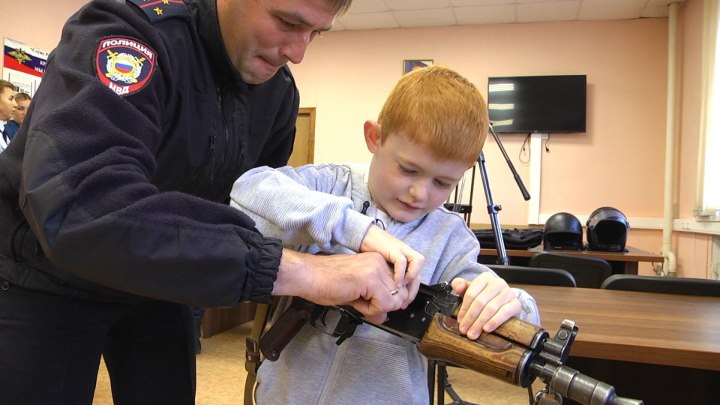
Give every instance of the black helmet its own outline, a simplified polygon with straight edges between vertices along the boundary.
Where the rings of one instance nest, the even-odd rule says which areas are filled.
[[[562,212],[551,215],[546,222],[544,227],[543,240],[545,250],[555,249],[562,250],[580,250],[583,246],[583,233],[582,226],[578,218],[571,214],[566,212]]]
[[[587,221],[587,236],[588,246],[589,250],[620,252],[624,251],[626,243],[629,226],[628,220],[624,214],[618,210],[612,207],[602,207],[595,210],[589,217]]]

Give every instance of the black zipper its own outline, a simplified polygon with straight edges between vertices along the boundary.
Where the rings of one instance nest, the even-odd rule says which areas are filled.
[[[363,204],[361,212],[361,214],[366,215],[367,215],[367,209],[369,208],[370,204],[370,202],[368,201],[364,201]]]

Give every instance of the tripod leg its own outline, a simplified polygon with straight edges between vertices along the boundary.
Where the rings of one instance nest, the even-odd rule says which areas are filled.
[[[437,366],[437,401],[438,405],[444,405],[444,400],[446,377],[446,367],[445,363],[441,362],[436,362]]]
[[[437,362],[429,359],[428,362],[428,378],[427,376],[429,399],[429,405],[434,405],[435,385],[435,377]]]

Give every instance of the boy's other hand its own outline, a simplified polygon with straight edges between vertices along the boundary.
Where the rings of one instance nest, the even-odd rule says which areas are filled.
[[[461,278],[454,279],[451,284],[455,293],[463,297],[463,301],[458,314],[459,328],[460,332],[466,335],[469,339],[474,340],[478,338],[482,332],[491,332],[512,317],[521,314],[521,304],[515,293],[504,280],[489,272],[478,275],[472,282]]]
[[[378,252],[393,266],[394,280],[395,284],[400,290],[407,289],[407,297],[403,304],[402,308],[406,308],[414,299],[419,289],[420,282],[419,275],[422,269],[425,259],[423,255],[416,251],[399,239],[377,226],[373,224],[368,230],[361,244],[360,249],[361,252]]]

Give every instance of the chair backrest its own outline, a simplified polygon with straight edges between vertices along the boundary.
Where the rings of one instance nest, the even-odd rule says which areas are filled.
[[[592,288],[600,288],[602,282],[612,274],[612,268],[608,261],[599,258],[550,252],[538,252],[529,260],[529,266],[534,267],[563,269],[572,274],[576,281],[577,287]]]
[[[556,286],[571,287],[576,287],[576,282],[573,276],[568,271],[560,269],[519,266],[509,265],[489,264],[488,266],[503,279],[510,284],[526,284]]]
[[[620,290],[674,294],[678,294],[702,296],[713,296],[720,297],[720,280],[716,280],[693,278],[685,278],[631,275],[620,274],[611,276],[603,282],[602,288]]]

